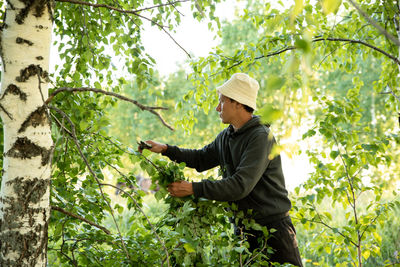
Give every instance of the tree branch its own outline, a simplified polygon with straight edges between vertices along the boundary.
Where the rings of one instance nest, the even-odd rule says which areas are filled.
[[[390,94],[397,99],[400,103],[400,97],[393,92],[393,89],[388,86],[386,87],[390,89],[390,91],[379,92],[381,93],[379,94]]]
[[[160,7],[167,6],[171,6],[175,9],[176,9],[175,4],[180,3],[187,2],[190,0],[178,0],[171,2],[172,1],[167,1],[168,3],[156,5],[151,7],[144,8],[136,10],[135,11],[137,12],[153,9]]]
[[[168,4],[169,4],[182,16],[184,16],[183,12],[182,14],[177,8],[176,9],[175,2],[172,2],[168,0],[167,0]]]
[[[80,145],[77,139],[76,135],[75,126],[67,114],[66,114],[61,110],[57,108],[50,106],[49,107],[49,108],[54,110],[64,117],[69,123],[71,126],[71,132],[74,136],[72,138],[80,155],[88,169],[91,175],[93,176],[97,183],[99,187],[100,192],[109,209],[114,222],[118,233],[120,238],[121,243],[128,259],[130,260],[130,256],[126,247],[125,244],[123,237],[116,220],[111,205],[105,196],[101,186],[101,183],[96,174],[93,170],[88,161],[86,157],[83,153],[80,147]]]
[[[139,14],[142,11],[148,10],[156,8],[173,4],[181,2],[186,2],[190,0],[181,0],[173,2],[174,3],[161,4],[150,7],[140,9],[136,10],[127,10],[109,5],[105,4],[96,4],[78,0],[55,0],[58,2],[65,2],[75,4],[88,6],[96,8],[105,8],[116,11],[122,13],[128,14],[132,14],[139,17],[149,21],[162,28],[168,27],[166,26],[161,25],[154,21],[144,16]]]
[[[150,221],[149,219],[141,208],[138,203],[132,196],[132,195],[127,192],[126,191],[111,184],[102,183],[99,185],[105,186],[109,186],[119,190],[126,194],[135,204],[136,206],[139,210],[144,216],[149,224],[153,232],[158,240],[162,246],[166,254],[167,260],[167,265],[170,266],[169,257],[169,253],[164,243],[160,237],[157,233],[153,225]]]
[[[189,58],[191,58],[191,56],[178,42],[174,39],[170,33],[163,28],[161,28],[172,40],[172,41],[186,53]]]
[[[393,42],[398,46],[400,46],[400,41],[397,39],[387,31],[381,26],[377,23],[362,10],[358,5],[358,4],[351,0],[347,0],[366,20],[370,23],[380,32],[387,38]]]
[[[300,221],[303,219],[305,219],[307,221],[314,223],[318,223],[323,225],[329,229],[333,232],[335,233],[336,232],[344,238],[348,240],[349,240],[349,242],[355,246],[357,246],[357,244],[348,236],[344,234],[340,231],[338,229],[334,230],[335,229],[324,222],[322,221],[317,221],[312,219],[308,219],[303,217],[304,218],[291,217],[294,219],[296,219]]]
[[[347,191],[346,190],[347,199],[349,203],[352,208],[354,213],[355,219],[356,224],[358,224],[358,221],[356,207],[356,201],[357,197],[356,197],[354,192],[355,190],[353,184],[354,177],[350,177],[348,165],[346,163],[341,152],[339,142],[334,134],[331,136],[333,136],[335,143],[338,149],[339,156],[341,160],[345,171],[346,177],[348,181],[351,190],[352,196],[352,202],[349,196]],[[346,150],[346,154],[348,154]]]
[[[380,53],[393,60],[396,64],[400,65],[400,60],[396,57],[377,47],[366,42],[360,40],[356,40],[343,38],[335,38],[329,37],[327,38],[317,38],[312,40],[312,42],[325,41],[332,41],[345,42],[361,44],[370,48]]]
[[[167,26],[162,25],[151,19],[139,14],[141,12],[147,10],[154,9],[160,7],[171,5],[175,8],[174,4],[178,3],[187,2],[190,0],[179,0],[172,2],[168,1],[168,3],[156,5],[155,6],[134,10],[127,10],[109,5],[105,4],[95,4],[83,1],[77,0],[55,0],[58,2],[64,2],[88,6],[96,8],[105,8],[116,11],[122,13],[128,14],[132,14],[150,22],[156,25],[166,33],[173,41],[176,44],[187,54],[189,58],[191,58],[190,54],[177,42],[165,28],[170,28]]]
[[[312,42],[327,41],[344,42],[360,44],[368,47],[384,55],[394,61],[396,64],[400,65],[400,60],[396,57],[377,47],[366,42],[360,40],[356,40],[343,38],[337,38],[329,37],[325,38],[321,37],[320,38],[316,38],[311,41]],[[289,51],[297,49],[297,47],[293,46],[289,46],[280,50],[256,57],[255,56],[254,60],[259,60],[259,59],[271,57]],[[243,60],[241,60],[236,63],[228,68],[228,70],[229,70],[243,63]]]
[[[85,88],[87,87],[80,88],[76,88],[62,87],[53,92],[48,98],[45,102],[46,105],[58,94],[62,92],[93,92],[102,94],[114,97],[134,104],[140,108],[141,110],[145,110],[156,115],[163,124],[172,131],[174,131],[174,128],[165,122],[161,115],[157,112],[154,110],[168,110],[168,108],[162,107],[158,107],[146,106],[142,104],[141,104],[137,101],[121,95],[116,93],[103,90],[95,88]]]
[[[72,213],[61,208],[56,206],[51,206],[51,209],[54,210],[58,211],[64,214],[74,218],[78,219],[91,225],[102,230],[103,231],[107,234],[110,235],[111,233],[108,229],[93,222],[79,215]]]
[[[0,104],[0,108],[12,121],[13,119],[13,118],[11,114],[4,108],[2,104]]]

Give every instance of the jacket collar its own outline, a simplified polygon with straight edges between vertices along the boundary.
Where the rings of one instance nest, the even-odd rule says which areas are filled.
[[[229,136],[234,137],[239,135],[245,132],[249,129],[254,127],[260,125],[260,117],[258,116],[253,115],[251,119],[247,122],[240,128],[236,131],[234,131],[234,129],[232,125],[229,125],[227,130]]]

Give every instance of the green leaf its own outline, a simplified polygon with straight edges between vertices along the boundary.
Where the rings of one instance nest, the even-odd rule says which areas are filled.
[[[282,88],[282,87],[285,83],[285,78],[278,76],[272,75],[267,79],[267,83],[266,87],[268,91],[269,90],[274,91]]]
[[[303,133],[302,139],[304,139],[308,137],[314,136],[316,133],[316,131],[312,129],[308,131],[304,134]]]
[[[193,246],[189,243],[185,243],[183,246],[187,253],[193,253],[197,251],[192,247]]]
[[[342,2],[342,0],[323,0],[322,2],[322,6],[325,13],[326,14],[332,13],[336,14]]]
[[[362,251],[362,255],[365,260],[367,260],[370,256],[370,250],[369,249],[365,249]]]
[[[283,116],[283,114],[282,110],[275,108],[270,105],[267,105],[263,107],[258,111],[261,117],[261,121],[264,123],[271,123],[279,119]]]
[[[294,19],[301,13],[304,7],[304,4],[303,0],[295,0],[295,5],[291,14],[291,21],[293,24]]]
[[[339,152],[337,151],[331,151],[330,156],[332,159],[336,159],[336,158],[339,154]]]
[[[301,50],[305,53],[309,53],[311,50],[311,43],[308,41],[304,39],[296,38],[295,42],[295,46]]]

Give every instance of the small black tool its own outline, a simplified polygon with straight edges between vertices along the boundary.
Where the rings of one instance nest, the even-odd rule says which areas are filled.
[[[141,150],[146,149],[151,149],[152,147],[152,146],[142,141],[138,142],[137,142],[139,146],[140,151]]]

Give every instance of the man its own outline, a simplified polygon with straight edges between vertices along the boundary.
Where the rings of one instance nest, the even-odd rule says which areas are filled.
[[[279,155],[272,157],[271,151],[276,142],[267,126],[261,124],[259,117],[253,116],[253,112],[256,108],[256,101],[259,85],[256,80],[243,73],[236,73],[230,79],[217,89],[219,96],[219,103],[216,109],[223,123],[230,125],[220,133],[212,143],[199,150],[185,149],[152,141],[147,141],[151,146],[150,151],[160,153],[177,162],[185,162],[187,166],[195,169],[200,172],[220,165],[223,172],[223,179],[214,181],[206,180],[190,183],[185,181],[172,183],[168,187],[169,194],[175,197],[182,197],[194,194],[195,197],[202,197],[213,200],[234,202],[240,210],[247,211],[252,210],[251,217],[259,224],[276,230],[266,243],[276,251],[272,255],[268,255],[271,262],[290,263],[295,265],[302,266],[296,239],[295,231],[288,213],[291,207],[291,203],[288,197],[281,165],[281,160]],[[244,229],[251,251],[260,247],[259,240],[263,238],[263,233],[259,231]]]

